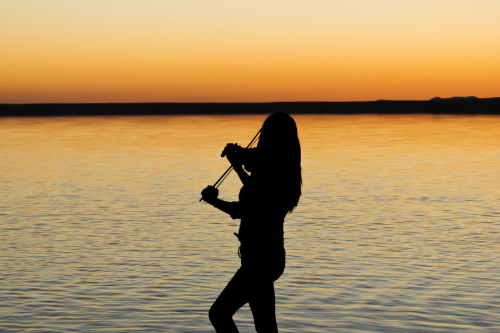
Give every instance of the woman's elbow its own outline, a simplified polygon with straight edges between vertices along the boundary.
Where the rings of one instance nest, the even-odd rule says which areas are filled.
[[[231,213],[230,216],[233,220],[237,219],[241,219],[241,216],[239,214],[235,213]]]

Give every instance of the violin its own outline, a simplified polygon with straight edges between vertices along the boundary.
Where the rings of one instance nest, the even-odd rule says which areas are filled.
[[[218,188],[231,172],[233,170],[233,166],[231,165],[214,184],[213,187]],[[255,143],[259,139],[261,132],[261,128],[247,146],[246,149],[250,149]],[[244,148],[236,144],[228,144],[229,148],[232,150],[236,151]],[[226,149],[221,153],[221,157],[225,157],[227,154],[228,147],[226,147]],[[248,172],[251,167],[251,163],[245,163],[245,170],[246,168]],[[203,199],[202,197],[199,201],[201,202]]]

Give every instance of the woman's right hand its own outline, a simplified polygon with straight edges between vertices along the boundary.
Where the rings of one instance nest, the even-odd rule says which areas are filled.
[[[205,201],[209,203],[212,202],[218,198],[219,190],[213,186],[209,185],[201,192],[202,198]]]

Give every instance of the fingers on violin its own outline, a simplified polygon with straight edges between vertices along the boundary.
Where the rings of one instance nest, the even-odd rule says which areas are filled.
[[[229,154],[234,153],[236,149],[234,144],[228,143],[224,149],[221,154],[221,157],[224,157]]]

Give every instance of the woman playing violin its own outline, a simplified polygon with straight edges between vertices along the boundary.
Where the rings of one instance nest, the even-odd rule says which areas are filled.
[[[211,322],[217,332],[239,332],[232,318],[236,311],[248,302],[252,311],[257,332],[278,332],[275,311],[274,283],[283,273],[285,266],[284,231],[283,226],[285,216],[297,206],[301,193],[301,151],[295,121],[288,114],[277,112],[268,117],[263,124],[257,148],[246,149],[234,144],[228,144],[221,155],[227,157],[243,184],[239,194],[239,202],[229,202],[218,199],[218,190],[210,185],[202,191],[202,198],[211,205],[228,214],[234,219],[241,219],[238,237],[241,244],[239,251],[241,259],[241,266],[212,306],[209,312]]]

